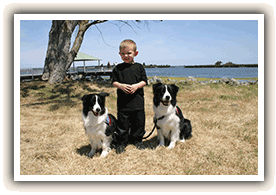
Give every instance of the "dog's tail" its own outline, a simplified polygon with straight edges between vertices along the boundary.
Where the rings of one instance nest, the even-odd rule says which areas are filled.
[[[184,139],[186,140],[191,138],[192,136],[192,126],[190,120],[186,119],[184,119],[184,127],[183,128],[184,132],[183,130],[184,135]]]

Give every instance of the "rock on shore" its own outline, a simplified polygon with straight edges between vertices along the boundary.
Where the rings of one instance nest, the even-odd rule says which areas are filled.
[[[258,84],[258,80],[254,81],[253,80],[245,81],[239,81],[233,78],[230,78],[224,77],[217,81],[212,79],[208,81],[199,81],[195,78],[193,76],[189,76],[186,80],[182,80],[180,81],[174,80],[170,78],[167,79],[167,81],[173,82],[177,82],[184,83],[184,84],[189,82],[196,83],[206,84],[207,83],[213,84],[217,84],[219,83],[233,85],[231,86],[245,85],[245,86]],[[157,77],[158,76],[154,76],[150,79],[148,79],[148,84],[152,84],[158,82],[163,82],[163,80],[162,79]]]

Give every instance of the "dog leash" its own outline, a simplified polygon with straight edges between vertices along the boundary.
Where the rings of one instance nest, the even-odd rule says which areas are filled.
[[[161,117],[156,119],[154,122],[154,126],[152,130],[149,134],[150,135],[146,135],[148,136],[142,138],[142,139],[146,139],[152,134],[156,127],[158,128],[157,123],[157,121],[162,119],[166,117],[165,116],[161,116]]]
[[[147,139],[153,132],[156,126],[156,122],[152,130],[149,134],[148,136],[141,138],[143,139]]]

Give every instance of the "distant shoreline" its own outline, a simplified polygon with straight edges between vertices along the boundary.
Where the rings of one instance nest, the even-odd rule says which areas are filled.
[[[148,68],[172,68],[176,67],[191,68],[235,68],[246,67],[244,68],[253,67],[258,67],[258,64],[229,64],[231,65],[226,64],[224,65],[181,65],[177,66],[165,65],[146,65],[143,67]]]
[[[232,65],[199,65],[189,66],[185,66],[185,68],[234,68],[247,67],[245,68],[252,67],[258,67],[258,64],[234,64]]]

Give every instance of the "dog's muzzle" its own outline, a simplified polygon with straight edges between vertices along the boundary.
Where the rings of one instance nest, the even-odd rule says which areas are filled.
[[[95,116],[99,116],[100,110],[101,112],[100,108],[96,108],[96,110],[95,112],[92,106],[90,109],[90,110]]]
[[[166,96],[163,100],[162,98],[162,101],[161,101],[164,106],[169,106],[170,102],[170,98],[171,100],[170,96]]]

